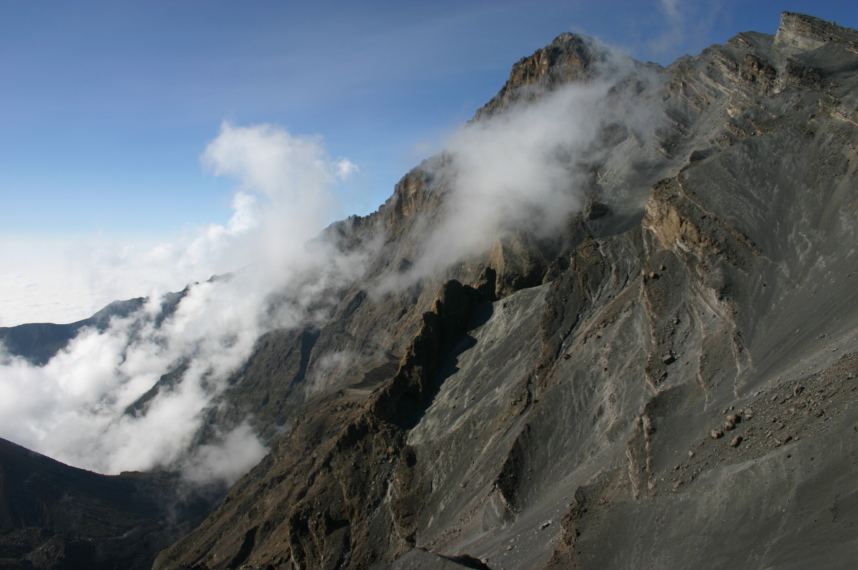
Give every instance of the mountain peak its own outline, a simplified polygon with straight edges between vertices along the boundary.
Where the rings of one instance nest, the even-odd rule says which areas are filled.
[[[513,65],[509,78],[498,94],[476,112],[474,120],[481,120],[489,117],[517,102],[530,102],[538,98],[539,94],[549,91],[557,86],[576,81],[584,82],[593,79],[597,73],[594,65],[605,58],[606,50],[599,48],[590,37],[566,32],[559,35],[547,46],[536,50],[532,55],[522,58]]]

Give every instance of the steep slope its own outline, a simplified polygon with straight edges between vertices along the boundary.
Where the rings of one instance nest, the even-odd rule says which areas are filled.
[[[858,553],[854,530],[858,515],[854,492],[858,326],[856,175],[858,168],[858,33],[805,16],[785,13],[776,37],[751,32],[661,70],[637,66],[610,91],[621,101],[659,101],[655,138],[643,138],[620,123],[604,124],[599,151],[577,159],[591,172],[587,210],[569,220],[561,236],[549,241],[519,232],[498,242],[495,248],[401,292],[375,298],[356,285],[319,333],[307,361],[310,370],[328,347],[381,355],[335,371],[326,390],[312,392],[294,406],[299,415],[265,460],[233,487],[223,505],[196,530],[159,556],[156,568],[488,567],[687,567],[695,564],[805,567],[812,562],[842,567]],[[448,185],[443,156],[409,174],[377,216],[342,224],[343,243],[355,244],[376,222],[385,224],[390,237],[372,272],[408,267],[426,227],[444,217]],[[598,53],[576,36],[562,36],[552,46],[517,64],[506,87],[477,119],[501,116],[519,99],[536,100],[565,81],[593,81]],[[646,73],[662,77],[663,85],[650,92],[635,79]]]

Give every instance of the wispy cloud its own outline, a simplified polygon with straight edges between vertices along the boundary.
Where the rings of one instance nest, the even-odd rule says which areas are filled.
[[[547,97],[538,104],[521,107],[491,120],[474,123],[455,134],[447,144],[447,151],[451,154],[455,173],[454,190],[445,204],[446,218],[428,238],[423,254],[413,268],[416,276],[427,276],[453,262],[489,249],[495,239],[501,239],[512,232],[527,231],[544,237],[555,233],[571,212],[581,207],[583,194],[578,173],[570,168],[570,156],[581,153],[594,138],[599,122],[598,115],[582,111],[593,107],[606,95],[608,84],[599,84],[564,89]]]
[[[600,77],[588,83],[576,82],[544,94],[534,103],[520,103],[490,118],[470,123],[450,136],[443,148],[449,159],[435,177],[451,181],[442,208],[441,221],[430,228],[417,257],[404,275],[385,276],[379,288],[383,291],[409,284],[427,276],[436,274],[452,264],[486,252],[499,240],[521,233],[541,238],[556,236],[573,213],[581,210],[585,202],[592,168],[612,147],[600,139],[606,125],[619,126],[639,134],[641,143],[645,143],[655,124],[652,110],[645,97],[633,94],[635,101],[623,100],[623,88],[617,89],[621,82],[637,81],[651,92],[659,83],[658,78],[644,68],[636,68],[630,58],[594,42],[592,48],[600,53]]]
[[[660,7],[666,18],[672,22],[681,22],[682,18],[679,8],[680,0],[660,0],[659,3]]]
[[[717,19],[724,8],[723,2],[719,0],[703,3],[690,2],[686,0],[659,0],[658,7],[660,18],[659,30],[646,44],[647,51],[657,57],[673,54],[676,50],[683,49],[691,50],[699,48],[699,38],[709,38]]]

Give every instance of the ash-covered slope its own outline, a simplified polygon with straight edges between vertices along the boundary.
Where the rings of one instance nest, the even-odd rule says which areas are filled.
[[[345,292],[327,325],[302,334],[270,332],[224,398],[242,410],[257,410],[273,450],[233,487],[223,504],[199,528],[158,556],[156,568],[408,568],[463,567],[513,568],[750,566],[757,567],[845,566],[858,555],[858,501],[855,493],[858,374],[858,216],[858,33],[808,17],[785,13],[776,37],[749,32],[663,69],[633,64],[614,72],[597,138],[565,159],[576,186],[584,186],[581,209],[549,236],[531,227],[516,227],[487,248],[432,274],[420,274],[421,250],[432,230],[457,212],[450,206],[454,156],[441,156],[408,174],[379,213],[334,226],[343,248],[355,247],[385,227],[385,239],[368,275],[399,275],[403,284],[381,295],[366,281]],[[590,43],[568,35],[515,66],[508,86],[479,114],[477,124],[515,114],[523,101],[538,105],[569,82],[591,85],[618,64]],[[357,356],[341,367],[323,366],[326,354],[347,352]],[[237,421],[242,414],[226,411],[212,421]],[[315,390],[295,392],[314,377]],[[637,107],[650,120],[635,123]]]

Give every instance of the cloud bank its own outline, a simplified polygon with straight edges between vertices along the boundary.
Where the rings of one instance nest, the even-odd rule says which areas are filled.
[[[189,479],[198,482],[215,479],[231,482],[264,456],[265,449],[251,430],[252,418],[190,454],[189,447],[211,402],[224,388],[228,377],[248,358],[259,335],[272,328],[295,326],[317,317],[308,308],[320,305],[320,296],[360,275],[363,253],[344,254],[322,240],[311,241],[338,212],[336,182],[354,173],[357,167],[346,159],[331,160],[318,137],[296,136],[274,125],[239,127],[224,122],[218,135],[206,148],[200,160],[215,174],[232,177],[239,183],[232,200],[232,215],[226,223],[197,228],[188,241],[161,244],[142,252],[122,251],[100,269],[103,280],[130,264],[150,275],[178,274],[190,281],[231,270],[229,276],[190,285],[173,311],[164,316],[161,295],[169,290],[162,283],[153,283],[147,303],[128,318],[114,319],[106,330],[86,329],[43,367],[32,366],[20,358],[0,355],[0,436],[67,463],[105,473],[161,467],[182,468]],[[172,372],[174,381],[158,381]]]

